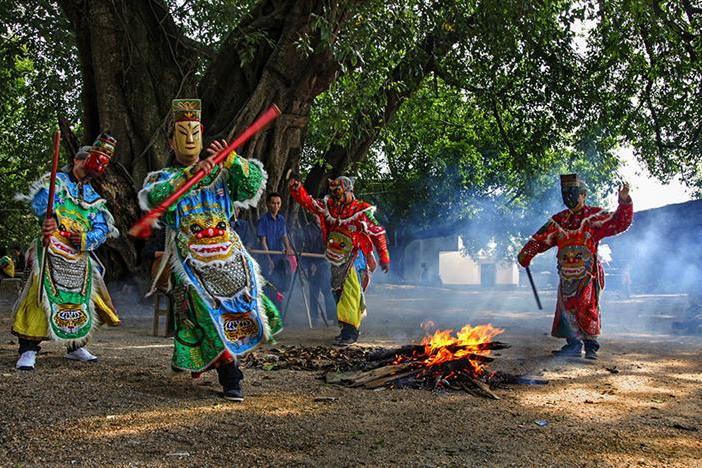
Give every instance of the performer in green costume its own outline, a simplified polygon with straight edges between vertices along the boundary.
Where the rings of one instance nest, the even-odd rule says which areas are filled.
[[[188,179],[200,170],[207,172],[206,176],[165,213],[163,219],[167,229],[164,265],[169,265],[171,270],[170,287],[176,318],[175,344],[172,365],[174,369],[191,371],[195,377],[210,369],[217,369],[225,398],[235,401],[243,401],[240,381],[243,377],[235,358],[271,338],[282,326],[276,309],[261,293],[262,281],[257,264],[245,249],[229,221],[237,207],[256,206],[264,189],[267,176],[260,161],[242,159],[233,151],[219,167],[215,165],[211,158],[200,160],[203,127],[200,123],[200,101],[196,99],[179,99],[173,101],[172,109],[174,124],[170,143],[175,155],[174,165],[148,175],[139,196],[142,209],[147,210],[156,207]],[[210,145],[208,151],[212,156],[226,147],[225,142],[217,141]],[[162,270],[155,278],[157,283]]]

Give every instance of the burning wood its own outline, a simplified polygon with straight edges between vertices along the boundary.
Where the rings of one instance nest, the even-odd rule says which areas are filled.
[[[251,353],[244,358],[243,365],[267,370],[288,369],[294,370],[325,371],[319,376],[328,383],[360,388],[373,389],[382,387],[397,388],[417,388],[465,391],[474,395],[495,399],[500,399],[490,388],[505,384],[545,384],[547,381],[528,379],[510,374],[489,371],[484,365],[494,360],[491,351],[509,348],[508,344],[494,340],[503,330],[487,325],[473,327],[468,324],[454,335],[451,331],[437,331],[424,339],[421,344],[407,345],[395,348],[371,348],[365,347],[331,348],[326,346],[308,347],[282,346],[263,352]]]
[[[344,384],[355,387],[374,388],[383,387],[463,390],[469,393],[495,399],[500,399],[490,389],[490,378],[494,373],[487,371],[484,365],[494,360],[490,355],[492,350],[508,348],[510,346],[492,339],[504,331],[487,324],[475,327],[466,324],[454,337],[451,331],[436,331],[431,337],[426,337],[420,345],[411,345],[391,350],[384,350],[370,355],[389,364],[376,369],[359,374],[355,374],[348,379],[331,373],[327,373],[327,381]]]

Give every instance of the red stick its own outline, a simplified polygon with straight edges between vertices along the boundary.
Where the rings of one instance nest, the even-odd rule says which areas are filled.
[[[53,208],[55,192],[55,184],[58,167],[61,136],[60,128],[54,133],[53,144],[53,156],[52,169],[50,179],[49,190],[45,219],[48,219],[53,216]],[[40,271],[39,292],[37,296],[39,306],[43,307],[44,282],[47,251],[48,237],[43,238],[45,246],[43,250],[42,261]]]
[[[145,239],[151,236],[152,228],[155,221],[160,218],[167,209],[178,201],[180,197],[186,193],[192,187],[205,176],[205,172],[201,169],[190,179],[181,186],[159,205],[151,210],[136,223],[129,231],[129,235]],[[261,115],[261,116],[236,139],[220,152],[215,155],[214,160],[215,164],[220,164],[232,151],[246,143],[252,136],[259,132],[269,123],[281,115],[280,109],[274,104]]]
[[[54,133],[53,144],[53,160],[49,188],[48,201],[45,216],[45,220],[53,216],[53,208],[55,192],[55,184],[59,161],[59,153],[61,137],[61,133],[59,129]]]

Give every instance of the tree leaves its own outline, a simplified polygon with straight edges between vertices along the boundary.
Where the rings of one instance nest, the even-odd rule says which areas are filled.
[[[331,86],[315,100],[305,133],[302,167],[309,170],[315,163],[355,164],[350,170],[363,176],[359,186],[368,193],[392,192],[377,199],[392,223],[426,229],[445,222],[492,226],[507,239],[521,231],[522,218],[554,209],[556,173],[574,170],[586,175],[596,197],[611,188],[618,165],[614,152],[619,145],[629,144],[654,175],[664,180],[681,173],[688,184],[702,189],[702,6],[699,1],[603,0],[595,3],[566,0],[522,1],[347,0],[304,4],[314,12],[295,34],[298,58],[321,56],[330,63],[318,64],[333,72],[314,93]],[[5,28],[0,34],[0,93],[1,105],[0,162],[9,182],[0,187],[0,201],[12,207],[11,192],[22,189],[46,167],[50,137],[59,113],[78,123],[81,85],[85,82],[70,25],[54,1],[23,2],[7,0],[0,7],[0,18]],[[171,17],[183,34],[178,43],[198,63],[192,77],[216,114],[218,104],[245,103],[269,52],[278,46],[273,41],[291,18],[281,5],[292,8],[296,3],[247,0],[154,0],[149,3],[153,16]],[[218,85],[206,75],[218,59],[219,70],[229,70],[226,60],[239,60],[240,78]],[[229,114],[211,123],[215,133],[227,132],[233,117]],[[132,53],[140,52],[129,37],[123,46]]]

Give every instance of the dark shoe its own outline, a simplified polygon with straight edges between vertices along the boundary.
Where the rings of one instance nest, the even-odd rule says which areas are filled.
[[[358,330],[354,327],[345,323],[342,327],[342,330],[338,340],[335,342],[340,346],[347,346],[356,343],[358,340],[359,334]]]
[[[595,340],[584,340],[585,354],[585,358],[592,360],[597,360],[597,352],[600,347],[599,343]]]
[[[349,336],[338,341],[335,343],[339,346],[348,346],[353,344],[357,342],[358,338],[357,337]]]
[[[217,367],[218,379],[223,388],[223,397],[228,400],[232,401],[241,402],[244,400],[243,393],[240,382],[244,377],[236,362],[231,362]]]
[[[244,402],[244,395],[242,390],[239,386],[235,388],[231,388],[223,390],[223,398],[230,401],[239,402]]]
[[[581,357],[582,353],[583,343],[580,341],[569,341],[569,343],[565,345],[559,350],[552,351],[552,355],[559,357]]]

